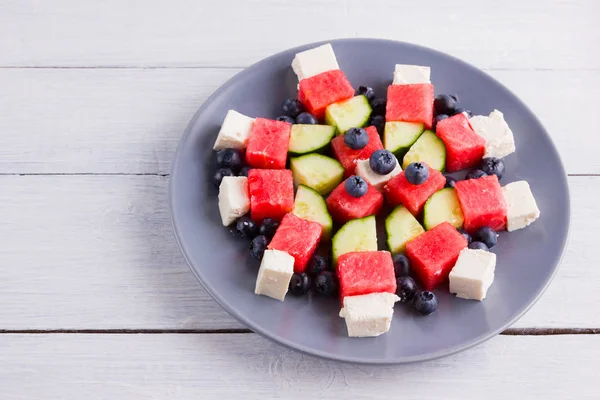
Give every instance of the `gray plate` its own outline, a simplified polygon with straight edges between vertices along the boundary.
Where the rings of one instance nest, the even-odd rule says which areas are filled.
[[[397,304],[390,333],[377,338],[353,339],[347,337],[344,321],[338,317],[339,300],[311,297],[295,298],[289,294],[283,303],[253,293],[259,263],[249,259],[246,241],[234,237],[228,229],[221,226],[215,190],[210,182],[215,167],[211,149],[221,123],[228,109],[233,109],[250,116],[277,117],[284,99],[296,96],[297,81],[290,66],[295,53],[321,44],[316,43],[288,50],[265,59],[239,73],[214,93],[193,117],[182,138],[174,161],[170,183],[170,205],[177,239],[192,270],[208,291],[223,308],[254,331],[291,348],[322,357],[353,362],[380,364],[421,361],[456,353],[489,339],[510,325],[528,310],[540,296],[555,274],[566,244],[570,217],[568,188],[565,172],[553,143],[536,117],[515,95],[485,73],[457,59],[433,50],[401,42],[364,39],[333,40],[332,43],[340,65],[354,86],[370,85],[382,96],[389,84],[396,63],[430,65],[436,93],[458,94],[462,105],[477,114],[487,114],[496,108],[502,111],[515,134],[517,152],[506,158],[507,170],[502,183],[524,179],[530,183],[542,214],[541,218],[528,228],[510,233],[502,232],[494,251],[498,256],[495,280],[484,302],[469,301],[455,298],[443,287],[437,290],[440,300],[439,311],[428,317],[417,316],[407,307]],[[379,237],[380,247],[385,245],[385,238]]]

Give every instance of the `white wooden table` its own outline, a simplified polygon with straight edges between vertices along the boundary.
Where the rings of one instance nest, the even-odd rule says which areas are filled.
[[[597,0],[411,1],[318,0],[287,2],[271,0],[186,0],[156,1],[0,0],[0,399],[122,399],[297,398],[534,399],[598,398],[600,371],[600,272],[596,250],[600,241],[600,159],[599,108],[600,102],[600,4]],[[559,148],[569,176],[572,201],[571,241],[558,275],[540,302],[508,331],[482,345],[458,355],[418,365],[379,367],[357,366],[324,361],[290,351],[247,331],[209,297],[188,269],[172,236],[166,198],[170,162],[180,135],[194,112],[219,85],[248,65],[272,53],[307,42],[333,38],[366,36],[392,38],[429,46],[460,57],[487,71],[517,93],[542,120]]]

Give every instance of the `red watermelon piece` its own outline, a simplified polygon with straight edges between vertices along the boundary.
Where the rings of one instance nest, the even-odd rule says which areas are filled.
[[[394,207],[400,204],[404,205],[413,215],[418,215],[421,211],[426,201],[437,191],[443,188],[447,180],[442,173],[429,167],[429,178],[423,184],[417,185],[413,185],[406,179],[404,171],[392,178],[383,189],[388,203]]]
[[[446,171],[452,172],[472,167],[478,164],[484,155],[485,151],[485,139],[475,133],[464,113],[460,113],[445,119],[437,123],[436,130],[437,136],[443,141],[446,148],[447,155],[446,162]]]
[[[246,161],[248,165],[255,168],[284,169],[286,165],[288,146],[291,128],[291,123],[261,118],[256,118],[249,135],[246,151]]]
[[[451,270],[455,264],[461,250],[465,248],[468,244],[467,240],[448,222],[443,222],[432,229],[423,233],[407,243],[406,248],[406,252],[412,264],[412,268],[425,290],[433,290],[441,283],[446,280]]]
[[[315,251],[319,243],[322,231],[321,224],[300,218],[291,213],[289,213],[284,216],[271,241],[267,248],[286,252],[295,258],[294,271],[298,273],[304,272],[309,260]]]
[[[251,217],[254,221],[259,222],[266,218],[271,218],[278,221],[282,219],[285,214],[293,210],[294,196],[293,178],[291,170],[271,170],[251,169],[248,174],[248,183],[250,198],[250,205]]]
[[[357,160],[366,159],[370,158],[371,154],[377,150],[383,149],[383,145],[377,130],[373,125],[368,127],[364,128],[369,136],[369,143],[362,149],[358,150],[354,150],[348,147],[344,142],[344,136],[342,135],[335,137],[331,142],[333,152],[335,156],[345,169],[345,176],[348,177],[354,173]]]
[[[386,121],[399,121],[423,123],[426,129],[432,129],[433,114],[434,88],[432,84],[410,84],[406,85],[392,85],[388,86],[386,112]]]
[[[299,86],[299,99],[306,109],[317,118],[322,120],[325,114],[326,107],[334,103],[348,99],[354,96],[355,91],[343,72],[339,70],[331,70],[300,81]]]
[[[456,182],[455,189],[464,217],[464,227],[467,231],[472,232],[483,226],[487,226],[497,231],[505,229],[507,218],[507,205],[504,197],[503,192],[496,175],[492,175],[479,178]]]
[[[343,223],[351,220],[365,217],[371,215],[376,215],[380,210],[383,204],[383,195],[374,187],[367,183],[368,187],[367,193],[361,197],[356,198],[348,194],[345,188],[345,180],[334,189],[327,199],[326,202],[329,212],[334,220]]]
[[[339,279],[340,287],[340,294],[342,299],[346,296],[352,296],[373,293],[381,293],[385,292],[396,293],[396,282],[392,258],[391,254],[386,251],[369,251],[367,252],[351,252],[341,255],[338,259],[338,263],[336,271]]]

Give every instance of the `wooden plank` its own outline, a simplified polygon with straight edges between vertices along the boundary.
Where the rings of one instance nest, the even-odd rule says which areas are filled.
[[[189,271],[173,238],[167,207],[167,178],[154,176],[0,176],[0,244],[0,329],[214,329],[243,328],[208,296]],[[562,266],[552,285],[537,305],[514,326],[520,327],[577,328],[600,328],[600,313],[597,308],[581,305],[600,303],[600,293],[596,287],[600,277],[600,269],[594,267],[596,258],[595,247],[600,238],[596,224],[600,217],[596,199],[600,196],[600,177],[570,177],[573,216],[570,243]]]
[[[392,366],[372,366],[345,364],[322,360],[287,350],[253,334],[215,335],[57,335],[1,335],[0,340],[3,360],[0,364],[0,385],[4,399],[78,399],[91,398],[141,399],[156,398],[199,399],[238,398],[242,387],[244,399],[338,399],[342,398],[377,399],[401,398],[406,399],[557,399],[597,399],[597,372],[600,367],[600,335],[562,336],[533,336],[527,337],[501,336],[468,351],[442,359],[419,364]]]
[[[4,95],[0,97],[0,173],[168,173],[177,143],[190,118],[211,93],[239,70],[227,69],[171,69],[131,70],[115,69],[75,70],[53,69],[0,70],[0,82]],[[569,71],[491,71],[492,75],[512,89],[527,102],[545,125],[560,150],[568,172],[573,174],[600,173],[600,161],[595,153],[600,146],[600,137],[590,127],[600,125],[600,117],[595,113],[588,113],[585,118],[565,118],[569,115],[578,115],[596,101],[600,91],[600,75],[591,71],[573,73]],[[547,88],[553,95],[541,95],[540,88]],[[578,140],[572,140],[575,132]]]
[[[303,43],[340,37],[380,37],[406,41],[432,47],[464,59],[484,68],[600,69],[600,57],[592,50],[600,40],[600,34],[595,27],[595,17],[600,10],[598,2],[591,0],[571,0],[553,1],[551,7],[540,7],[536,3],[513,0],[492,3],[470,0],[458,3],[441,0],[411,3],[410,7],[398,1],[366,2],[359,0],[313,0],[301,2],[216,0],[206,1],[182,0],[150,4],[141,0],[131,1],[107,0],[93,6],[76,0],[44,1],[7,0],[0,7],[0,66],[246,66],[268,55]]]

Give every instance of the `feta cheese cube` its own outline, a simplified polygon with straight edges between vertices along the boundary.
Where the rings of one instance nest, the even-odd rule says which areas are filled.
[[[343,307],[340,312],[340,317],[344,318],[346,323],[348,334],[351,337],[371,337],[378,336],[389,331],[393,314],[393,307],[395,302],[399,301],[399,297],[394,294],[388,293],[372,293],[370,294],[344,297],[343,303]]]
[[[412,65],[396,64],[395,69],[393,76],[393,85],[413,84],[430,83],[430,67],[424,66]]]
[[[469,119],[470,124],[476,133],[485,139],[486,143],[485,147],[486,149],[484,157],[493,157],[502,158],[514,152],[515,150],[515,145],[513,133],[504,118],[502,112],[495,110],[487,116],[478,115]]]
[[[370,166],[369,159],[362,160],[358,160],[356,163],[356,174],[361,177],[370,184],[375,187],[378,191],[382,191],[384,187],[390,179],[402,172],[402,169],[397,159],[396,162],[396,167],[389,173],[385,175],[381,175],[372,170]]]
[[[325,44],[312,49],[297,53],[292,63],[292,67],[297,76],[299,81],[332,70],[338,70],[339,66],[331,44]]]
[[[238,177],[226,176],[223,179],[219,187],[218,201],[220,213],[223,225],[227,226],[248,212],[250,207],[250,200],[248,186],[248,179],[245,177]]]
[[[229,148],[242,149],[246,147],[250,131],[255,120],[234,110],[229,110],[223,122],[217,138],[214,145],[213,149],[217,150],[220,149]]]
[[[540,215],[540,211],[537,205],[528,182],[524,181],[517,181],[508,184],[503,187],[503,191],[507,207],[507,231],[512,231],[524,228],[537,219]]]
[[[456,263],[449,275],[449,289],[451,293],[456,293],[457,297],[466,299],[483,300],[486,296],[487,292],[493,281],[496,262],[496,254],[482,250],[477,250],[465,248],[460,253]]]
[[[265,250],[258,274],[255,289],[255,294],[267,296],[278,300],[283,301],[288,290],[289,283],[294,272],[294,258],[286,252],[278,250]]]

